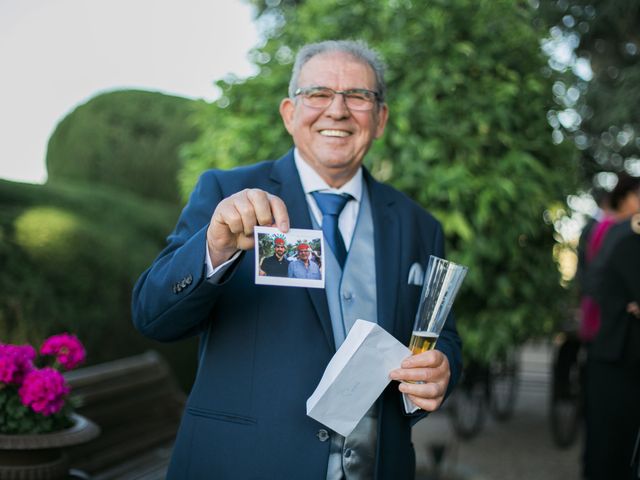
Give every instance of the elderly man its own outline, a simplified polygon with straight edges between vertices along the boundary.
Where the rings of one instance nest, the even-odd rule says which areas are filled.
[[[265,275],[281,277],[287,277],[288,275],[290,261],[285,256],[286,248],[284,239],[280,237],[276,237],[273,243],[274,251],[274,255],[264,258],[260,266],[260,275]]]
[[[167,342],[192,335],[200,335],[199,370],[186,406],[168,474],[168,478],[411,479],[415,472],[415,457],[411,441],[411,425],[439,407],[459,376],[461,365],[460,342],[452,317],[448,318],[435,349],[406,359],[399,368],[389,373],[392,381],[349,437],[342,437],[306,415],[305,404],[356,318],[374,321],[408,345],[421,290],[412,273],[425,267],[430,255],[444,256],[442,227],[432,216],[399,192],[374,180],[361,164],[373,140],[383,135],[388,116],[382,65],[377,55],[359,42],[329,41],[303,47],[295,60],[288,96],[280,103],[280,115],[296,146],[280,159],[229,171],[207,171],[202,175],[164,251],[139,280],[134,290],[133,313],[136,328],[149,337]],[[290,227],[322,229],[328,246],[324,251],[325,289],[255,286],[254,226],[276,226],[285,233]],[[404,410],[403,393],[419,410]],[[194,279],[183,288],[172,289],[185,278]]]
[[[321,280],[321,274],[319,266],[314,262],[310,260],[311,251],[308,244],[302,243],[297,246],[297,254],[298,258],[290,263],[288,269],[288,276],[291,278]]]

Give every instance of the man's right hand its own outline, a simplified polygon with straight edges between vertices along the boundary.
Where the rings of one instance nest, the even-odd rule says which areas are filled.
[[[285,234],[289,229],[289,219],[287,209],[283,201],[278,197],[259,189],[245,189],[225,199],[218,204],[212,216],[207,232],[207,244],[213,268],[215,268],[225,262],[238,250],[248,250],[254,248],[254,237],[253,230],[256,225],[277,227]]]

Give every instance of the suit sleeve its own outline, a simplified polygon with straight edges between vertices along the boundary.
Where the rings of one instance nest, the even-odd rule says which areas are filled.
[[[218,286],[206,281],[205,255],[206,251],[206,232],[213,212],[223,196],[214,172],[208,172],[202,175],[180,217],[174,230],[167,239],[167,246],[138,280],[133,290],[132,311],[134,325],[144,335],[160,341],[171,341],[197,334],[208,319],[217,298],[224,287],[224,280]],[[224,275],[228,278],[232,271]]]

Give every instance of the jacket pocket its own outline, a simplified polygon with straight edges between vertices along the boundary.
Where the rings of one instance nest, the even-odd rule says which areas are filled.
[[[253,425],[257,424],[257,420],[253,417],[244,416],[231,413],[193,407],[187,407],[187,412],[191,415],[220,421],[246,425]]]

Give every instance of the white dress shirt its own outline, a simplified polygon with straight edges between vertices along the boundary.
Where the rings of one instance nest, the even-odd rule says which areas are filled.
[[[349,194],[353,199],[348,201],[340,214],[338,224],[347,250],[349,249],[357,220],[362,197],[363,181],[362,167],[359,168],[356,173],[348,182],[338,189],[330,187],[310,165],[303,160],[297,148],[294,151],[295,164],[299,174],[302,186],[309,208],[318,224],[322,227],[322,214],[316,202],[311,193],[317,191],[324,193],[345,194]]]

